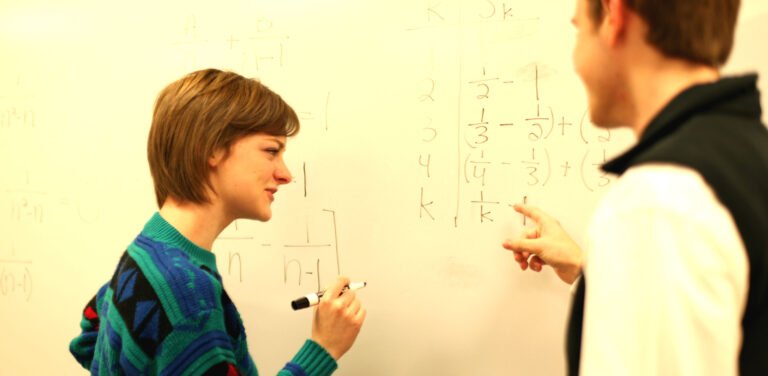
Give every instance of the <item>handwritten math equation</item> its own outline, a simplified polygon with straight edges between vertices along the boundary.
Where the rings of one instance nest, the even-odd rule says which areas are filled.
[[[418,216],[423,221],[435,221],[451,207],[454,227],[463,222],[484,224],[493,222],[513,212],[512,204],[549,191],[559,190],[575,196],[600,192],[610,185],[613,178],[599,169],[618,146],[610,130],[598,129],[590,122],[586,108],[574,111],[572,103],[578,98],[558,92],[557,84],[561,76],[545,62],[535,60],[524,63],[526,57],[518,53],[497,54],[469,45],[465,35],[472,35],[481,40],[486,34],[474,31],[491,20],[496,23],[495,33],[514,33],[515,37],[522,39],[536,35],[538,17],[518,13],[504,3],[485,1],[484,5],[458,16],[448,8],[429,5],[420,26],[408,30],[415,37],[429,34],[424,45],[429,63],[423,77],[414,86],[420,89],[413,97],[424,120],[416,126],[419,148],[413,162],[420,183],[417,190]],[[447,38],[456,37],[454,51],[443,45],[431,46],[436,30]],[[454,190],[454,197],[449,200],[443,192],[447,189]],[[447,74],[444,65],[455,65],[453,73]],[[531,26],[520,30],[522,24]],[[515,63],[516,69],[508,69]]]
[[[263,251],[282,253],[282,284],[288,286],[313,286],[318,292],[322,288],[323,276],[342,274],[336,210],[323,208],[317,211],[309,211],[301,213],[290,221],[294,230],[278,241],[263,242],[247,230],[241,228],[236,220],[218,239],[217,252],[225,256],[226,275],[238,282],[244,282],[244,265],[248,265],[248,258],[255,256],[249,252],[239,252],[245,246],[252,250],[254,244]],[[308,169],[306,161],[302,166],[301,173],[294,179],[294,183],[300,186],[301,198],[291,198],[305,201],[311,199],[310,188],[308,181]]]
[[[226,55],[226,60],[239,72],[262,72],[266,69],[280,69],[286,65],[286,59],[288,44],[290,36],[277,30],[272,19],[265,17],[255,16],[253,21],[247,29],[223,33],[212,24],[210,19],[193,14],[189,14],[183,17],[176,40],[172,42],[174,47],[178,48],[182,59],[191,67],[199,67],[212,52]]]
[[[19,298],[26,302],[31,300],[33,293],[33,285],[32,262],[23,260],[13,259],[0,259],[0,297],[5,298]]]

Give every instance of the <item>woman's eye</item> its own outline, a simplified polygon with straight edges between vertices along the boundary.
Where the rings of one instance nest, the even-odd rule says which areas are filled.
[[[279,153],[279,149],[273,148],[268,148],[270,149],[266,149],[266,152],[274,156],[278,154]]]

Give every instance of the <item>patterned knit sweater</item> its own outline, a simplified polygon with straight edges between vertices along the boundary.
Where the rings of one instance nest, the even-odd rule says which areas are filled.
[[[217,271],[214,254],[192,243],[156,213],[123,255],[110,282],[106,283],[85,307],[81,323],[82,333],[71,341],[70,350],[78,362],[95,375],[258,375],[257,369],[248,351],[245,332],[239,313],[223,288],[221,277]],[[278,374],[282,376],[329,375],[338,367],[335,360],[317,343],[308,339],[291,361]]]

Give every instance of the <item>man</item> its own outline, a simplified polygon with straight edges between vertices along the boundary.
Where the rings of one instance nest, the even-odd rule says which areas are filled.
[[[513,251],[522,269],[541,270],[543,265],[551,265],[562,280],[577,283],[569,326],[567,351],[569,375],[768,375],[768,313],[768,132],[760,120],[761,112],[755,75],[721,79],[719,72],[731,49],[740,0],[579,0],[573,21],[578,33],[573,63],[586,88],[592,122],[603,128],[630,127],[639,138],[635,146],[603,167],[606,171],[622,175],[596,208],[583,253],[554,218],[531,206],[519,205],[515,209],[534,220],[537,226],[520,239],[504,242],[504,247]]]

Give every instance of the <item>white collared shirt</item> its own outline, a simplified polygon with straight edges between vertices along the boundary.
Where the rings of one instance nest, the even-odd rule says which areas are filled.
[[[581,375],[738,375],[738,358],[741,346],[741,322],[747,298],[749,265],[746,251],[732,216],[697,172],[688,168],[666,164],[649,164],[631,168],[617,181],[598,206],[588,232],[584,271],[587,282],[581,357]]]

